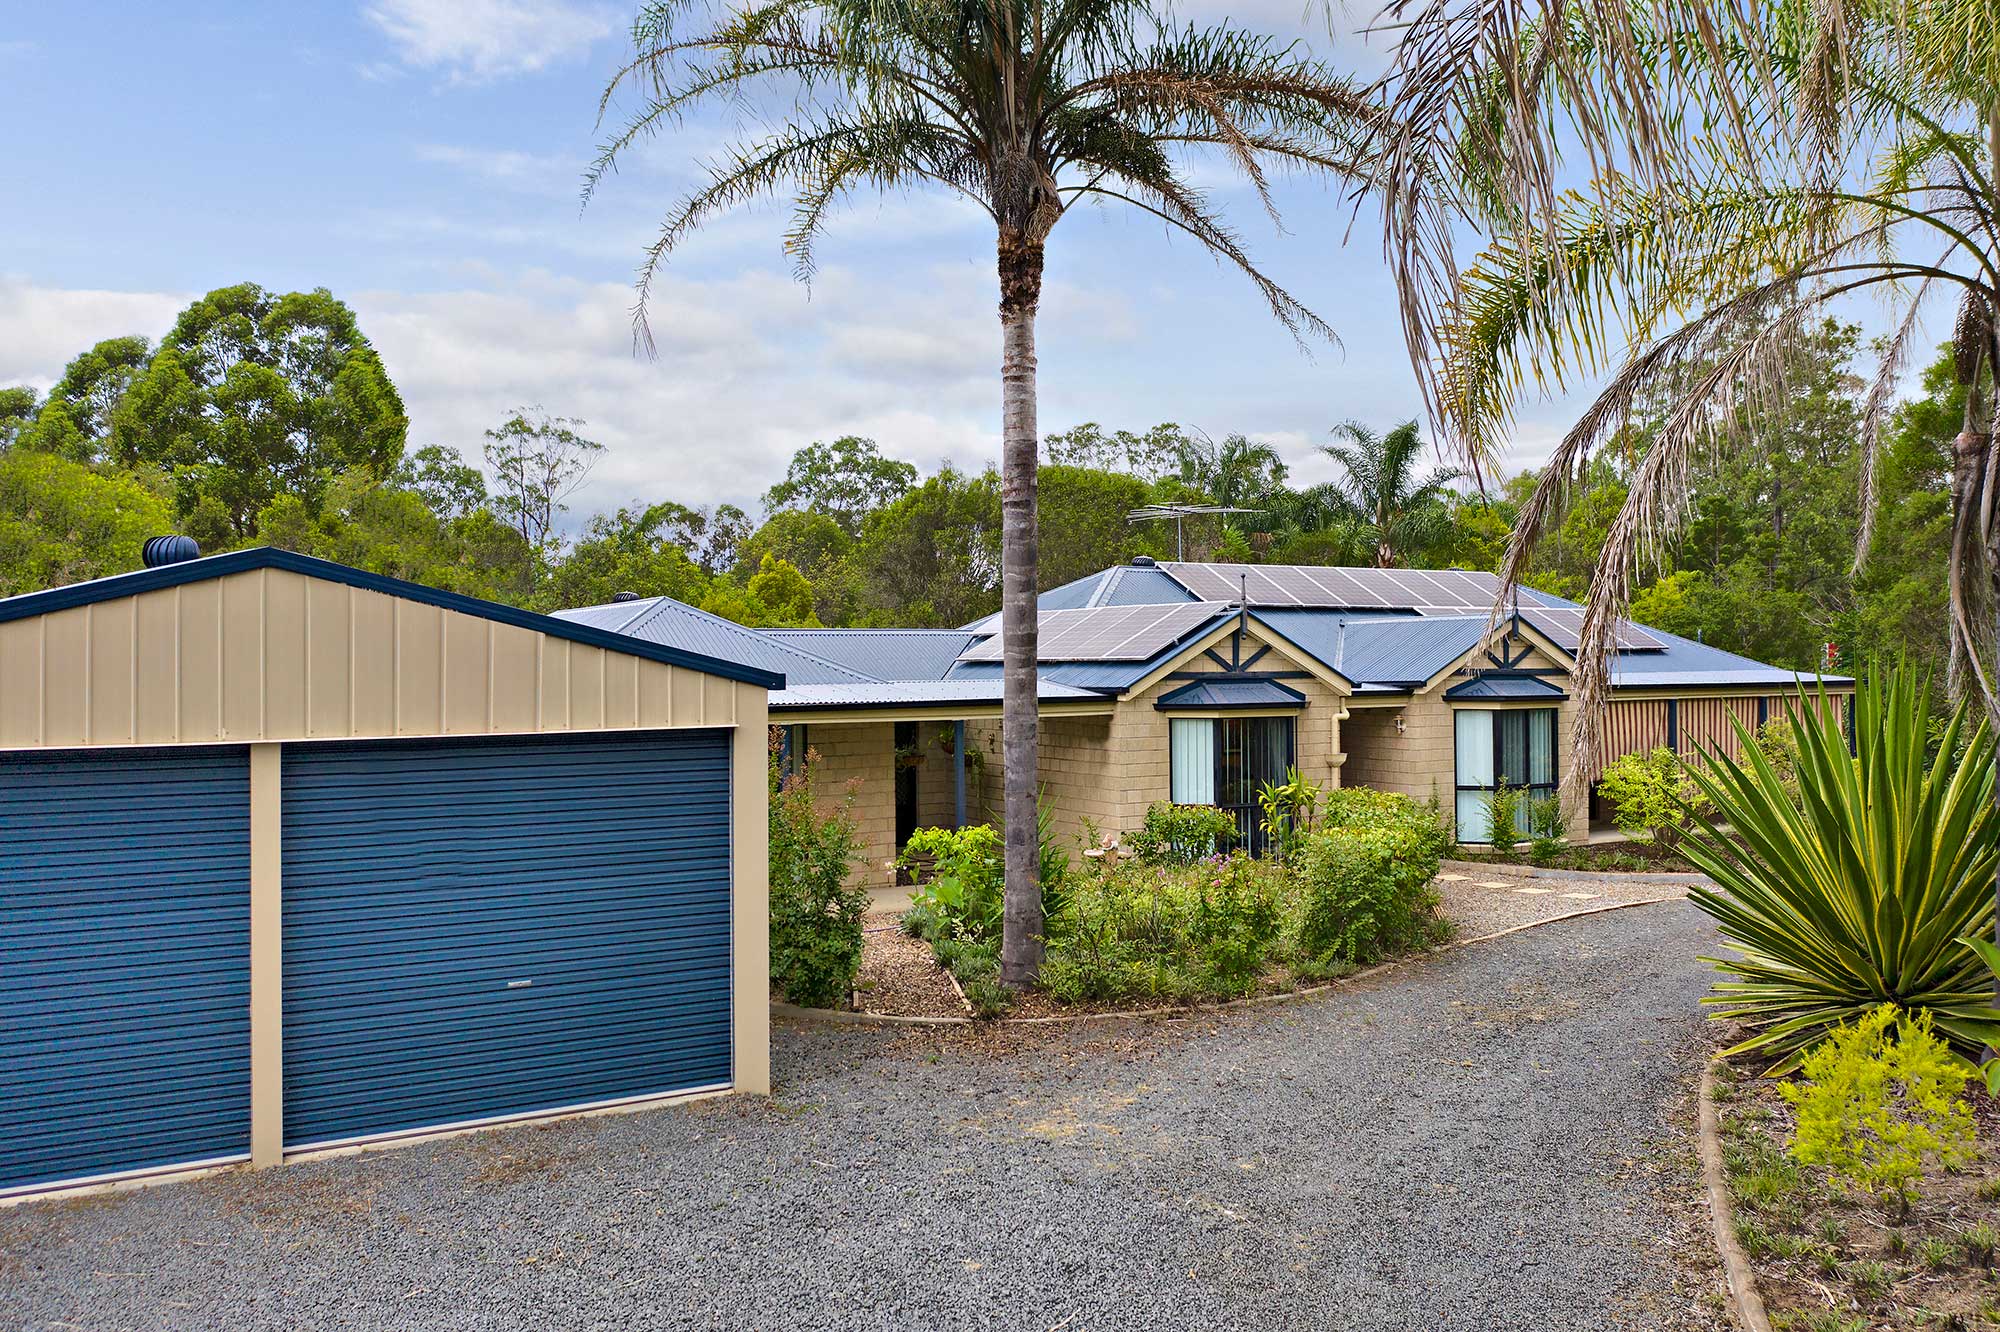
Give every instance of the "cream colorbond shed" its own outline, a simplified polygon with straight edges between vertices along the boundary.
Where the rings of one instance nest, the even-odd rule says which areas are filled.
[[[0,933],[9,937],[0,976],[0,1196],[351,1145],[477,1124],[724,1090],[768,1092],[767,693],[779,675],[270,549],[178,563],[0,602]]]

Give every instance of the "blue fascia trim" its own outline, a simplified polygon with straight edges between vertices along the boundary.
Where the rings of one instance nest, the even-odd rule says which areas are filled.
[[[571,622],[276,548],[256,547],[170,565],[144,569],[72,585],[0,599],[0,623],[261,569],[276,569],[393,596],[523,628],[566,640],[771,689],[783,689],[784,675],[742,664]]]

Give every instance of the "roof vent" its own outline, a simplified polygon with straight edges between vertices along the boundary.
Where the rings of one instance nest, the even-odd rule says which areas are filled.
[[[166,535],[147,539],[142,546],[142,563],[147,568],[159,567],[193,560],[200,557],[200,548],[193,538],[183,535]]]
[[[612,602],[616,604],[634,602],[641,599],[638,593],[630,591],[621,591],[613,595]]]
[[[1148,568],[1156,566],[1156,560],[1151,555],[1135,555],[1130,562],[1132,566]]]

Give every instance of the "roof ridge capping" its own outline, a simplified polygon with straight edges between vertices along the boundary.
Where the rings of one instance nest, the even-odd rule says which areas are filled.
[[[441,589],[270,546],[258,546],[162,566],[151,567],[0,599],[0,623],[258,570],[274,569],[392,596],[538,632],[562,639],[771,689],[784,688],[784,675],[735,661],[631,637],[624,634]]]

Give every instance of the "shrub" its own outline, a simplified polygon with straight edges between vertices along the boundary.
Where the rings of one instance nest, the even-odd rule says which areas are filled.
[[[1311,832],[1316,820],[1321,787],[1300,775],[1296,768],[1290,768],[1284,783],[1266,783],[1258,793],[1262,825],[1270,855],[1281,861],[1290,861],[1295,855],[1303,837]]]
[[[1150,998],[1171,1000],[1248,994],[1273,958],[1283,934],[1282,870],[1239,853],[1186,866],[1126,862],[1078,880],[1068,913],[1052,939],[1041,982],[1061,1002]]]
[[[1226,850],[1238,840],[1238,826],[1230,814],[1213,806],[1183,805],[1159,802],[1148,808],[1141,829],[1131,837],[1132,852],[1140,861],[1150,864],[1186,865]]]
[[[1790,1151],[1802,1163],[1824,1166],[1834,1178],[1894,1205],[1899,1216],[1907,1216],[1928,1160],[1951,1168],[1971,1159],[1975,1131],[1969,1108],[1958,1098],[1971,1072],[1933,1033],[1928,1013],[1903,1014],[1892,1004],[1883,1004],[1853,1023],[1841,1025],[1803,1057],[1804,1085],[1784,1084],[1779,1091],[1796,1109],[1797,1121]]]
[[[788,779],[781,780],[774,751],[769,771],[770,964],[772,980],[789,1001],[808,1007],[832,1007],[845,1003],[860,967],[863,942],[862,922],[869,905],[866,890],[846,883],[857,852],[851,800],[828,815],[815,804],[814,773],[819,757],[810,751]]]
[[[919,880],[912,894],[912,908],[905,914],[905,928],[934,942],[947,936],[981,942],[999,939],[1003,922],[1004,847],[999,831],[983,823],[958,829],[932,828],[916,830],[906,843],[897,863]]]
[[[1487,840],[1494,851],[1510,855],[1519,842],[1520,815],[1525,792],[1502,783],[1487,794],[1483,802],[1486,814]]]
[[[1566,843],[1567,826],[1560,796],[1555,793],[1530,799],[1527,806],[1527,818],[1530,840],[1530,858],[1539,864],[1549,863],[1560,855]]]
[[[1358,963],[1434,941],[1445,927],[1437,913],[1438,898],[1431,885],[1448,837],[1439,821],[1406,797],[1357,787],[1331,792],[1320,829],[1304,840],[1297,867],[1301,905],[1294,939],[1300,957],[1306,961]]]
[[[1991,937],[1994,916],[1993,874],[2000,824],[1992,807],[1992,746],[1984,719],[1970,726],[1964,707],[1949,722],[1949,756],[1961,731],[1972,731],[1959,763],[1926,754],[1929,683],[1907,668],[1875,673],[1855,698],[1857,753],[1850,753],[1838,712],[1803,699],[1795,725],[1799,798],[1795,803],[1768,757],[1746,745],[1741,762],[1720,755],[1688,770],[1713,806],[1713,816],[1699,815],[1681,853],[1717,885],[1691,891],[1691,898],[1717,922],[1736,954],[1715,964],[1728,977],[1711,1000],[1718,1017],[1746,1022],[1753,1034],[1727,1054],[1757,1051],[1774,1057],[1774,1072],[1790,1071],[1802,1051],[1837,1024],[1854,1020],[1886,1001],[1931,1012],[1937,1032],[1970,1057],[1993,1036],[1992,975],[1959,939]]]
[[[1629,836],[1672,848],[1691,813],[1705,812],[1708,801],[1701,787],[1694,781],[1690,770],[1673,751],[1662,747],[1645,754],[1625,754],[1608,764],[1599,780],[1599,788],[1612,809],[1614,826]]]

